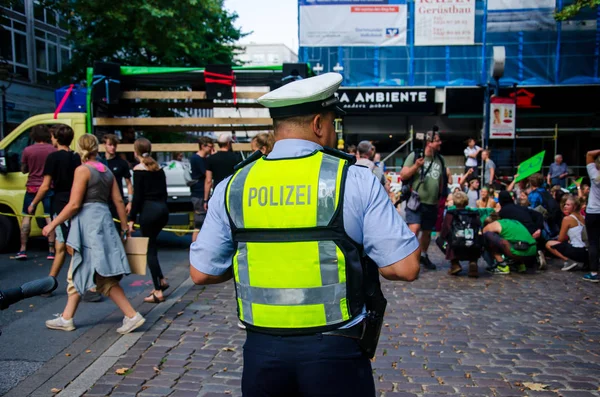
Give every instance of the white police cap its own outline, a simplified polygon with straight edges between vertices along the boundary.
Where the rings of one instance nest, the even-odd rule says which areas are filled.
[[[339,99],[334,95],[343,80],[342,76],[338,73],[327,73],[321,75],[291,82],[258,98],[258,102],[269,109],[272,118],[283,118],[314,114],[326,111],[333,111],[340,115],[346,114],[343,110],[337,106]]]

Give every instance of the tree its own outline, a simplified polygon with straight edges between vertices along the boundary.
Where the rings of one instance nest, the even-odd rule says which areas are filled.
[[[559,21],[567,20],[572,18],[579,13],[582,9],[586,8],[590,8],[595,9],[600,5],[600,0],[577,0],[572,4],[564,7],[562,10],[555,13],[555,19]]]
[[[234,54],[237,49],[235,42],[246,35],[232,25],[238,16],[224,9],[222,0],[129,0],[125,1],[103,0],[44,0],[43,5],[56,10],[68,20],[70,30],[68,38],[73,49],[71,62],[64,72],[69,77],[81,78],[85,76],[85,68],[99,60],[117,62],[123,65],[152,66],[202,67],[208,64],[232,64]]]

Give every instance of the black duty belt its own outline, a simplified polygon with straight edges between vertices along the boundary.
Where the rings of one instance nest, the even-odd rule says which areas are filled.
[[[321,333],[324,335],[331,336],[341,336],[356,339],[361,339],[363,336],[365,328],[365,322],[364,320],[359,323],[349,328],[335,330]]]

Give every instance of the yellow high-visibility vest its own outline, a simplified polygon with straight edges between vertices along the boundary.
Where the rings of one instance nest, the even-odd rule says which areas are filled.
[[[263,157],[239,169],[229,182],[226,192],[226,208],[237,248],[233,260],[233,267],[239,319],[250,329],[276,335],[321,332],[337,328],[362,312],[364,303],[363,290],[363,271],[359,247],[345,233],[342,216],[344,183],[349,164],[347,160],[321,151],[316,151],[309,156],[271,160]]]

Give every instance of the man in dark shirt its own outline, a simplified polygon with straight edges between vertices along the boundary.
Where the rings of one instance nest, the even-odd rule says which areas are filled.
[[[233,174],[235,166],[242,161],[241,155],[232,151],[232,137],[228,134],[222,134],[218,139],[219,148],[218,152],[208,158],[207,165],[206,176],[204,186],[204,209],[207,210],[208,206],[208,201],[212,186],[216,187],[224,179]]]
[[[204,209],[204,189],[207,166],[207,157],[212,152],[214,145],[213,139],[209,137],[200,137],[198,142],[199,144],[199,151],[190,157],[191,175],[193,183],[190,187],[192,205],[193,203],[194,214],[195,230],[192,236],[192,242],[196,241],[197,236],[206,216],[206,212]]]
[[[131,200],[133,196],[133,186],[131,180],[131,174],[128,162],[121,157],[116,155],[117,148],[119,141],[117,136],[113,134],[106,134],[103,138],[106,154],[106,164],[113,174],[118,185],[121,194],[126,204],[126,211],[128,215],[131,209]],[[110,201],[110,207],[113,218],[118,218],[114,204]],[[123,178],[126,182],[128,195],[125,197],[123,190]],[[121,230],[120,225],[117,231]]]

